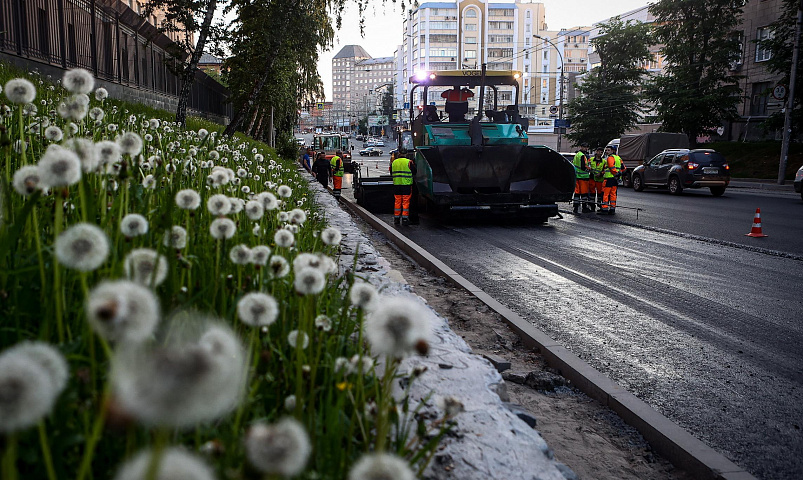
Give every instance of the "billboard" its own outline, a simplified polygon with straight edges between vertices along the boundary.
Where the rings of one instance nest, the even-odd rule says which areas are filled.
[[[389,124],[387,116],[383,115],[368,115],[368,127],[374,127],[387,125]]]

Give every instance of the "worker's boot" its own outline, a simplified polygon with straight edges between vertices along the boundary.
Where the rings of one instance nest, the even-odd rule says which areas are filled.
[[[589,209],[588,203],[584,203],[582,207],[582,213],[588,213],[592,211],[590,207]]]
[[[578,203],[574,203],[573,206],[573,213],[576,214],[577,214],[579,209],[579,205]]]
[[[591,212],[594,212],[596,208],[596,204],[592,202],[592,203],[589,204],[589,208]]]
[[[608,210],[604,209],[600,209],[597,213],[597,215],[608,215]]]
[[[408,217],[402,217],[401,222],[402,225],[407,226],[410,224],[409,219]]]
[[[615,215],[615,208],[610,208],[609,211],[609,215]]]
[[[394,225],[399,225],[400,223],[400,217],[396,216],[394,216]]]

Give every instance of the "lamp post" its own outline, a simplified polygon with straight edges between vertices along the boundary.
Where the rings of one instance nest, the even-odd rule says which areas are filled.
[[[557,149],[560,153],[561,149],[563,116],[563,99],[564,77],[564,63],[562,55],[559,48],[551,41],[547,38],[536,35],[535,34],[534,37],[542,40],[555,48],[559,56],[560,64],[559,95],[559,118],[561,126],[558,129]]]

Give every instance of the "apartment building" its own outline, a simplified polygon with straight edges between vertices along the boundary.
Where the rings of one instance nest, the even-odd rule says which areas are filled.
[[[360,45],[346,45],[332,59],[333,96],[332,101],[334,111],[350,112],[353,105],[358,99],[353,95],[352,82],[357,69],[356,67],[359,62],[372,58]]]
[[[583,55],[575,52],[583,43],[577,34],[571,39],[579,41],[572,43],[565,39],[559,40],[562,32],[548,31],[543,4],[517,0],[506,3],[493,3],[486,0],[458,0],[450,2],[426,2],[411,10],[404,22],[403,41],[396,51],[396,73],[397,109],[409,101],[409,78],[419,71],[435,71],[469,69],[478,69],[484,62],[489,70],[516,70],[522,73],[519,82],[519,103],[521,113],[530,117],[550,117],[549,109],[561,99],[559,79],[565,52],[558,49],[571,49],[572,68],[579,69],[586,64]],[[513,103],[514,89],[500,88],[500,104]],[[440,90],[433,89],[425,101],[429,104],[444,105]]]

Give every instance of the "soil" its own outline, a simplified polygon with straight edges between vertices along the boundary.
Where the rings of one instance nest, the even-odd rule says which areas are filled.
[[[637,431],[623,422],[615,413],[571,386],[548,367],[541,355],[523,346],[517,335],[507,328],[500,316],[471,294],[440,277],[430,274],[397,249],[382,235],[374,231],[359,219],[354,219],[370,237],[376,249],[406,281],[417,295],[425,299],[434,310],[448,321],[454,332],[461,336],[476,354],[500,357],[511,364],[511,368],[503,373],[510,402],[520,405],[537,419],[536,428],[554,452],[557,459],[571,468],[580,479],[689,480],[693,477],[676,468],[657,454]],[[539,390],[524,384],[538,386]]]

